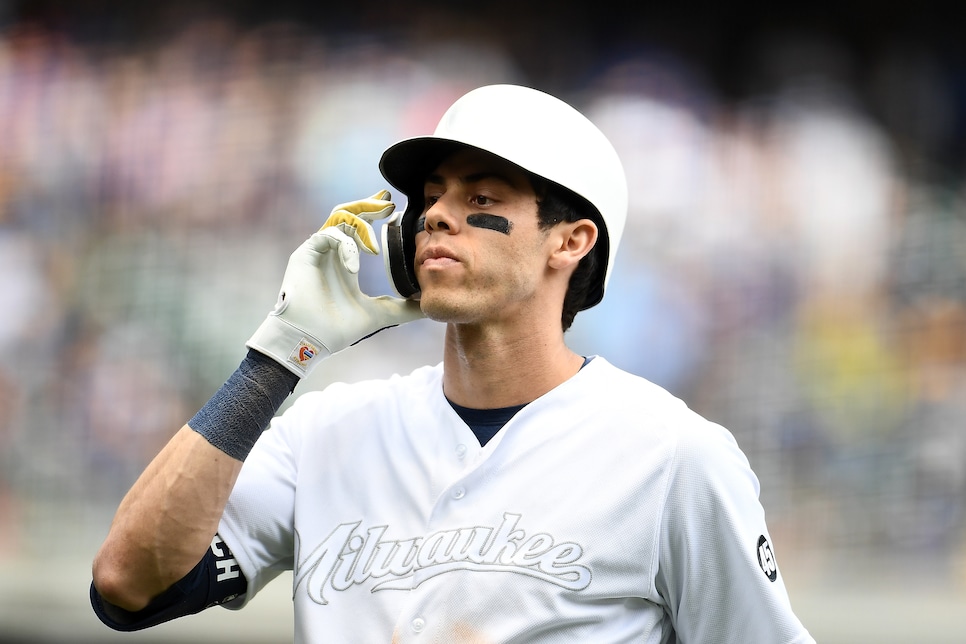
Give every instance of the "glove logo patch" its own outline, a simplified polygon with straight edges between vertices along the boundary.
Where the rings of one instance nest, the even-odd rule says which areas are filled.
[[[289,360],[300,367],[305,368],[308,364],[319,352],[318,348],[303,338],[289,357]]]

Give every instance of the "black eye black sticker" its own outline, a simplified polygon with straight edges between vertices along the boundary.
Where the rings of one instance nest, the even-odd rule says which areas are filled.
[[[774,554],[769,541],[763,534],[758,539],[757,552],[758,562],[763,571],[770,581],[776,581],[778,574],[777,563],[775,559]]]
[[[509,236],[513,224],[507,218],[497,215],[482,213],[475,213],[467,216],[467,223],[472,226],[496,231]]]

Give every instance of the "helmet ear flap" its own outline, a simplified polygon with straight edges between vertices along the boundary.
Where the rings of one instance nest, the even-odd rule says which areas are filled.
[[[395,212],[386,222],[382,229],[382,245],[384,252],[384,262],[387,278],[390,285],[400,297],[414,299],[418,299],[420,290],[416,277],[413,264],[415,260],[415,244],[413,239],[410,243],[406,244],[406,232],[404,228],[405,212]]]

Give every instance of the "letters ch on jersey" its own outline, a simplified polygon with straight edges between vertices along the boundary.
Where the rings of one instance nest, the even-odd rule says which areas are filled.
[[[230,553],[220,536],[216,534],[212,540],[210,547],[216,558],[215,564],[218,571],[216,579],[219,582],[238,578],[240,574],[240,570],[236,559]]]
[[[516,527],[523,515],[506,513],[497,528],[475,526],[435,532],[426,536],[404,539],[386,539],[389,526],[383,525],[360,530],[361,521],[341,524],[303,560],[298,553],[295,584],[296,590],[304,584],[311,599],[320,604],[328,604],[325,594],[327,590],[341,591],[370,580],[376,581],[371,591],[414,588],[427,579],[456,570],[496,573],[500,572],[522,574],[574,591],[584,590],[591,582],[591,570],[578,563],[584,552],[580,545],[570,542],[557,543],[551,535],[544,533],[529,534]]]

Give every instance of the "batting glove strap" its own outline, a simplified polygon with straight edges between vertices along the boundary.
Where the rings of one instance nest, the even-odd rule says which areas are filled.
[[[316,364],[332,353],[321,340],[305,330],[287,321],[275,313],[270,313],[246,344],[248,348],[253,349],[272,358],[279,364],[300,378],[308,375]]]

